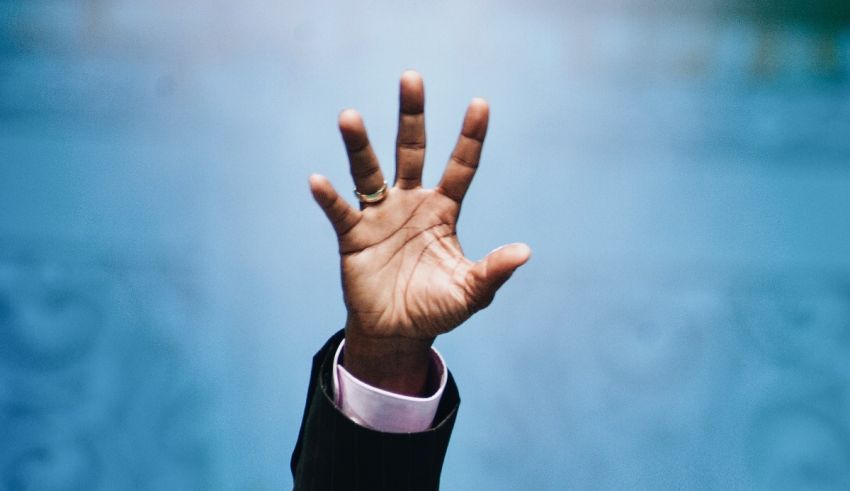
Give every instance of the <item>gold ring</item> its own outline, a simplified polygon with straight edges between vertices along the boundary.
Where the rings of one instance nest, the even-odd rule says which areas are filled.
[[[355,189],[354,193],[358,200],[363,203],[376,203],[381,201],[386,198],[387,192],[387,183],[385,180],[382,187],[376,191],[372,193],[368,194],[361,193]]]

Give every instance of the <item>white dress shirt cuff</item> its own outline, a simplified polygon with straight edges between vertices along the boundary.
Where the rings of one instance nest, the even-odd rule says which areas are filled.
[[[440,380],[439,387],[433,395],[423,398],[407,396],[390,392],[370,385],[356,378],[338,362],[346,341],[342,340],[334,356],[333,380],[334,399],[337,406],[348,418],[362,426],[383,432],[394,433],[409,433],[425,431],[431,427],[447,382],[447,372],[443,358],[436,349],[431,348],[431,361]]]

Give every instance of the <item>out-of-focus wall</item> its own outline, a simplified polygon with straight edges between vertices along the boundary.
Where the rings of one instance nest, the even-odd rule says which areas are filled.
[[[409,66],[422,71],[426,81],[429,147],[425,181],[434,184],[456,136],[465,104],[475,95],[490,99],[492,120],[481,169],[464,206],[459,233],[468,256],[479,257],[505,241],[526,240],[536,254],[486,310],[438,343],[461,387],[463,402],[442,478],[444,489],[848,489],[850,480],[850,10],[844,2],[503,2],[341,2],[58,0],[0,1],[0,490],[279,489],[291,486],[288,462],[302,412],[310,356],[343,321],[334,239],[305,186],[310,172],[324,172],[342,191],[351,185],[334,120],[342,107],[360,108],[386,169],[392,165],[398,75]]]

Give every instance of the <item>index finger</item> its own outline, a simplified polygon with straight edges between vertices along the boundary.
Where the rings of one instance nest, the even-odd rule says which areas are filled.
[[[460,204],[473,178],[478,166],[489,119],[489,107],[486,101],[480,98],[475,98],[471,102],[467,110],[460,135],[437,189],[440,192]]]

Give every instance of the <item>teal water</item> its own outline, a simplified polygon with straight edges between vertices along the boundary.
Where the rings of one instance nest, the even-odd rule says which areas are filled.
[[[291,487],[288,460],[299,425],[311,355],[344,322],[333,234],[307,192],[307,175],[321,171],[342,190],[350,187],[335,115],[346,106],[361,109],[385,169],[392,168],[397,78],[406,67],[425,75],[429,144],[425,182],[435,184],[456,136],[465,104],[475,95],[489,99],[493,115],[480,171],[465,203],[458,234],[469,257],[480,257],[502,242],[528,241],[535,256],[508,284],[491,307],[437,343],[458,381],[464,399],[443,475],[444,489],[847,489],[850,485],[850,40],[845,6],[830,2],[808,10],[793,2],[762,2],[756,11],[720,1],[692,9],[671,9],[657,2],[589,3],[431,2],[322,3],[85,0],[0,1],[0,490],[278,489]]]

